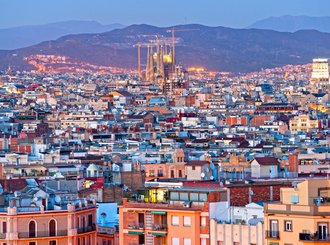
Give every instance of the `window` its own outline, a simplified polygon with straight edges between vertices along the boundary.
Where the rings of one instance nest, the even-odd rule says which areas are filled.
[[[192,170],[195,170],[195,166],[192,166]]]
[[[179,170],[178,175],[179,173],[179,178],[183,177],[182,176],[182,170]]]
[[[198,201],[199,200],[199,196],[198,193],[190,193],[190,201]]]
[[[83,217],[82,220],[82,227],[84,233],[86,230],[86,226],[85,217]],[[85,242],[84,241],[84,237],[83,240],[83,245]]]
[[[270,220],[270,237],[274,237],[274,238],[278,237],[278,221],[276,220]]]
[[[173,200],[179,200],[179,193],[177,192],[171,192],[170,195],[170,199]]]
[[[7,233],[7,223],[6,222],[2,222],[2,233],[5,233],[3,234]]]
[[[207,194],[205,193],[200,193],[199,196],[199,200],[203,202],[206,202],[207,200]]]
[[[88,216],[88,226],[91,227],[92,227],[93,223],[93,216],[94,215],[90,214]]]
[[[29,226],[29,237],[31,238],[36,237],[36,225],[35,221],[30,221]]]
[[[191,239],[189,238],[184,238],[184,245],[191,245]]]
[[[56,224],[55,220],[50,220],[49,225],[49,236],[56,236]]]
[[[318,223],[318,232],[319,240],[327,240],[329,236],[328,235],[328,223]]]
[[[184,216],[184,223],[183,221],[184,226],[191,226],[191,217],[189,216]]]
[[[284,224],[284,230],[287,231],[292,231],[292,221],[285,221]]]
[[[154,170],[150,170],[149,172],[149,176],[153,177],[154,175]]]
[[[56,241],[54,240],[53,240],[49,242],[49,245],[56,245]]]
[[[173,237],[172,240],[172,245],[180,245],[180,241],[179,238],[177,238]]]
[[[78,229],[80,226],[79,217],[77,217],[76,223],[77,221],[76,226]]]
[[[206,238],[201,238],[201,245],[206,245],[207,243],[206,242]]]
[[[158,177],[163,177],[163,171],[164,170],[160,169],[158,171]]]
[[[36,245],[36,242],[29,242],[29,245]]]
[[[180,200],[184,201],[188,201],[189,200],[188,195],[188,193],[181,192],[180,195]]]
[[[175,226],[179,226],[179,216],[172,215],[172,225]]]
[[[207,217],[203,216],[201,218],[201,227],[206,227],[206,218]]]
[[[174,170],[171,170],[171,178],[174,178]]]

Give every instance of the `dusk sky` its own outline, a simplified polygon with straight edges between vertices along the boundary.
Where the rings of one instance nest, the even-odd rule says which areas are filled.
[[[104,24],[119,23],[127,25],[137,23],[143,23],[161,26],[167,26],[188,23],[198,23],[213,26],[245,27],[256,21],[271,16],[294,15],[324,16],[329,15],[330,4],[330,0],[222,0],[168,0],[164,1],[150,0],[1,0],[0,28],[36,24],[42,24],[61,21],[72,20],[94,20]]]

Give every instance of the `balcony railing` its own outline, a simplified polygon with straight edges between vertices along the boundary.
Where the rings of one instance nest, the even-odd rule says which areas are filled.
[[[67,236],[68,234],[68,230],[57,230],[55,234],[52,234],[48,231],[39,231],[34,234],[32,234],[28,232],[19,232],[18,234],[18,238],[30,238],[47,237],[54,237]]]
[[[167,231],[168,228],[166,224],[154,224],[152,228],[152,230],[157,231]]]
[[[0,233],[0,239],[5,239],[6,238],[6,234],[4,233]]]
[[[319,235],[318,233],[299,233],[299,240],[304,241],[330,241],[330,239],[329,234],[323,234]]]
[[[270,238],[279,239],[280,238],[279,231],[266,231],[266,238]]]
[[[142,223],[138,223],[136,224],[128,224],[127,228],[129,229],[136,230],[143,230],[144,228],[144,224]]]
[[[97,230],[96,229],[96,227],[95,227],[87,226],[89,227],[78,228],[77,231],[78,234],[81,234],[93,231]]]

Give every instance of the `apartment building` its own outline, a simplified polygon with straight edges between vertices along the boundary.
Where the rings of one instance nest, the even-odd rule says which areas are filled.
[[[66,244],[71,245],[91,245],[96,244],[96,207],[95,203],[87,203],[87,201],[77,201],[68,204],[49,209],[44,206],[34,206],[20,207],[12,206],[0,208],[0,245],[62,245]]]
[[[330,212],[330,207],[329,203],[330,199],[330,180],[326,179],[310,179],[300,183],[295,187],[281,189],[281,198],[280,202],[266,203],[264,207],[265,231],[266,229],[265,236],[266,244],[273,245],[290,245],[313,244],[330,244],[329,232]]]
[[[121,245],[136,245],[140,244],[153,245],[163,245],[167,244],[172,245],[209,245],[209,221],[211,216],[216,212],[217,208],[227,202],[226,199],[227,195],[225,190],[215,189],[210,189],[206,190],[201,188],[174,188],[168,190],[166,195],[159,195],[164,192],[155,193],[160,198],[153,202],[145,202],[145,200],[133,200],[123,199],[123,203],[119,208],[119,216],[120,224],[119,239]]]
[[[309,115],[300,115],[291,119],[289,123],[290,129],[293,132],[309,132],[311,129],[319,127],[318,126],[318,121],[316,120],[312,120]]]

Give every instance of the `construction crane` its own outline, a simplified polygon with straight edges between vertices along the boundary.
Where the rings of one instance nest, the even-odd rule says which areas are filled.
[[[149,49],[154,45],[151,43],[143,43],[139,42],[134,45],[133,46],[133,47],[137,47],[138,51],[138,77],[140,81],[142,79],[141,70],[141,47],[147,47],[149,52]]]
[[[175,63],[176,65],[175,60],[175,33],[178,32],[195,31],[200,30],[198,29],[175,29],[174,27],[171,29],[169,29],[165,31],[172,34],[172,52],[173,72],[175,71]]]

